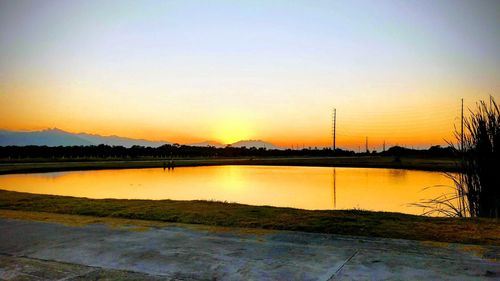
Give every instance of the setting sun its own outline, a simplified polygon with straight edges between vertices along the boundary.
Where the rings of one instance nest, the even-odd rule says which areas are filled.
[[[251,125],[247,122],[243,120],[239,120],[236,118],[232,118],[223,121],[217,125],[214,129],[213,138],[220,142],[226,144],[230,144],[242,140],[246,140],[252,138],[252,134]]]

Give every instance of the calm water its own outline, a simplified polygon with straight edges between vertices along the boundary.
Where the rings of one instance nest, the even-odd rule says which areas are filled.
[[[255,205],[266,205],[307,209],[349,209],[356,208],[381,211],[394,211],[412,214],[421,214],[423,209],[408,205],[424,199],[434,198],[443,193],[449,193],[451,189],[439,187],[422,190],[426,187],[437,185],[452,185],[452,181],[440,173],[390,169],[306,167],[261,166],[210,166],[208,167],[188,167],[165,170],[160,168],[116,170],[82,171],[11,175],[0,176],[0,189],[25,192],[95,198],[162,199],[187,200],[201,199],[234,202]]]

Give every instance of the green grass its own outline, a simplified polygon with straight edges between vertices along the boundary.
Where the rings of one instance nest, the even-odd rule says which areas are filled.
[[[397,213],[373,212],[357,210],[335,211],[315,211],[287,208],[281,208],[265,206],[253,206],[219,202],[197,201],[150,200],[92,199],[23,193],[0,190],[0,209],[63,214],[133,219],[230,227],[237,227],[314,232],[392,238],[412,239],[426,241],[452,242],[480,244],[500,245],[500,220],[490,219],[474,219],[438,218],[408,215]]]
[[[388,168],[422,170],[433,171],[456,171],[458,167],[455,159],[445,158],[429,158],[403,157],[399,161],[395,161],[394,157],[369,156],[367,157],[303,157],[299,158],[293,157],[271,158],[220,158],[186,159],[175,159],[173,164],[177,167],[191,166],[226,165],[269,165],[292,166],[311,166],[334,167],[356,167],[379,168]],[[32,159],[25,162],[15,162],[9,161],[0,163],[0,174],[43,172],[80,170],[114,169],[141,168],[163,167],[165,160],[128,160],[72,161],[51,161],[40,159]]]

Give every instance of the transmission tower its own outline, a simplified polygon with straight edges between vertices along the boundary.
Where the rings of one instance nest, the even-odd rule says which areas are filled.
[[[332,138],[333,136],[332,144],[333,152],[335,152],[336,148],[336,108],[333,108],[332,121]]]

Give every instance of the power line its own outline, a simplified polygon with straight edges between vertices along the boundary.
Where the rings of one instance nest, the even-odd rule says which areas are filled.
[[[461,111],[462,119],[459,119],[457,109],[453,110],[447,106],[430,106],[426,109],[427,114],[422,114],[418,107],[407,107],[386,110],[383,112],[378,111],[370,112],[372,110],[365,111],[361,114],[357,114],[352,111],[345,112],[340,122],[340,131],[337,133],[336,118],[336,108],[332,107],[331,125],[332,149],[336,151],[336,136],[339,135],[342,143],[346,141],[351,143],[357,139],[362,143],[362,138],[365,137],[365,150],[369,153],[369,147],[367,134],[374,131],[375,142],[381,143],[378,147],[385,151],[388,145],[386,140],[382,135],[387,131],[399,132],[399,136],[394,138],[404,142],[413,140],[407,138],[413,138],[414,135],[427,134],[430,128],[435,131],[445,129],[461,122],[461,132],[463,135],[463,118],[464,102],[462,98],[462,104]],[[395,118],[386,120],[390,116]],[[384,121],[381,124],[380,117]],[[409,126],[404,124],[412,124]]]

